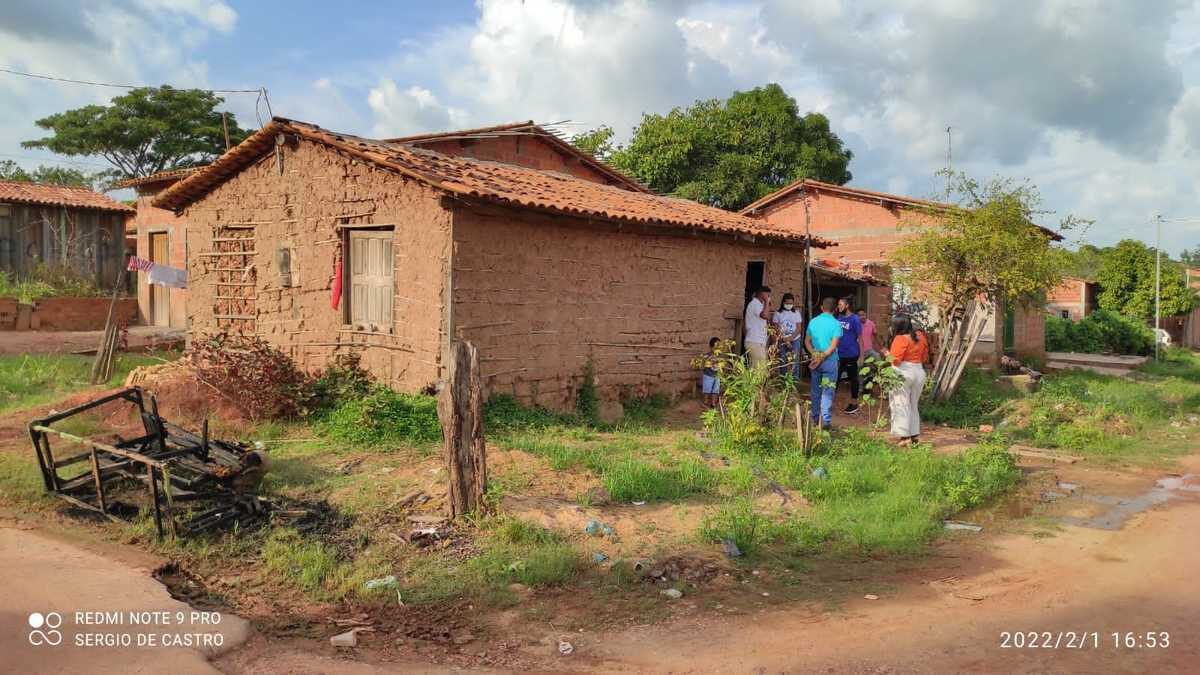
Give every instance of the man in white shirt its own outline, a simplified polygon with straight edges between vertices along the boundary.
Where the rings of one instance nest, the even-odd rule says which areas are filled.
[[[768,307],[771,289],[765,286],[761,286],[756,291],[747,305],[744,318],[745,333],[744,338],[745,347],[750,366],[754,367],[762,363],[766,363],[767,357],[768,330],[767,326],[772,317],[773,313]]]

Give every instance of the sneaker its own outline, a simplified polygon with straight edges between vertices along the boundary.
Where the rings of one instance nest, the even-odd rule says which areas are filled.
[[[853,403],[847,406],[843,411],[844,414],[856,414],[860,409],[860,405]]]

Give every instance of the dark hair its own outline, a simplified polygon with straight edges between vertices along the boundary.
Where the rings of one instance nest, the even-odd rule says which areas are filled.
[[[755,293],[771,293],[771,288],[765,285],[761,285],[756,289]]]
[[[711,349],[716,345],[719,343],[719,338],[714,336],[710,338],[709,344],[709,348]]]
[[[793,293],[785,293],[781,298],[780,306],[778,311],[784,311],[784,306],[789,299],[790,299],[794,302],[795,299]]]
[[[822,299],[820,306],[823,312],[828,312],[832,313],[835,306],[835,302],[834,298],[830,297],[826,297]]]
[[[919,335],[917,329],[908,315],[903,314],[899,314],[892,319],[891,326],[893,338],[902,334],[908,334],[914,342],[919,342]]]

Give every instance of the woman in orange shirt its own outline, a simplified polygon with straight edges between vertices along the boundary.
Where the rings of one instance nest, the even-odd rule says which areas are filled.
[[[892,341],[887,356],[903,378],[903,384],[889,394],[891,413],[891,433],[900,438],[899,445],[906,446],[919,442],[920,424],[918,405],[926,380],[924,366],[929,356],[929,341],[925,333],[915,328],[907,315],[898,315],[892,319]]]

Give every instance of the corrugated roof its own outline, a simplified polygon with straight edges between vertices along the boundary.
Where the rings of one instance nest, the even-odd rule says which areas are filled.
[[[803,189],[810,189],[875,201],[893,203],[900,206],[936,209],[957,209],[962,208],[951,204],[882,192],[827,183],[810,179],[800,179],[744,207],[739,213],[747,215],[757,212],[786,197]],[[1062,235],[1045,227],[1033,224],[1051,237],[1055,241],[1064,241]]]
[[[0,203],[18,203],[51,206],[64,206],[74,208],[133,213],[135,209],[131,206],[116,201],[107,196],[87,188],[72,187],[16,181],[0,181]]]
[[[448,194],[505,205],[600,219],[670,226],[683,229],[760,237],[773,240],[804,242],[805,236],[785,228],[687,200],[635,192],[554,172],[541,171],[520,166],[449,156],[413,147],[330,132],[310,124],[277,118],[217,160],[159,194],[153,205],[177,210],[196,200],[273,148],[277,134],[293,134],[370,162],[422,182]],[[814,236],[812,244],[821,248],[829,243]]]
[[[123,180],[114,184],[114,188],[129,188],[158,183],[178,182],[192,173],[203,167],[189,167],[187,168],[177,169],[158,172],[147,176]]]
[[[415,135],[403,137],[384,139],[385,142],[419,146],[428,143],[459,139],[472,139],[518,135],[536,136],[561,152],[575,158],[580,162],[605,175],[630,189],[642,192],[652,192],[649,188],[588,153],[581,150],[562,138],[557,134],[530,120],[471,129]]]
[[[843,265],[836,261],[825,259],[814,259],[811,266],[814,272],[823,273],[852,281],[878,286],[886,286],[891,285],[889,281],[874,275],[865,269],[865,265],[857,269],[847,264]]]

